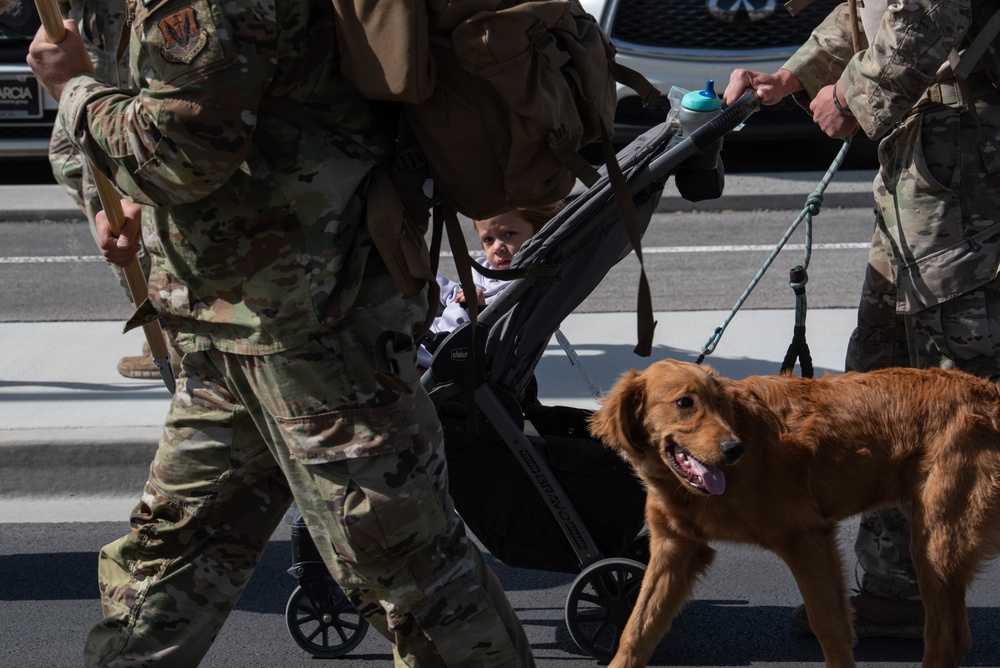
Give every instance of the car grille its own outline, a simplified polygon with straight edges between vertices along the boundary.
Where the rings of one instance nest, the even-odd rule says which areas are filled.
[[[612,41],[653,49],[718,50],[723,51],[746,50],[771,50],[782,47],[798,48],[814,29],[841,0],[816,0],[793,17],[783,7],[779,0],[773,14],[752,23],[744,14],[733,22],[720,21],[709,13],[706,0],[619,0],[609,33]]]

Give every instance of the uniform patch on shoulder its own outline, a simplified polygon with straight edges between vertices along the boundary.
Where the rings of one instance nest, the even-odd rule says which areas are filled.
[[[187,6],[157,21],[157,25],[163,38],[164,42],[160,49],[162,57],[169,62],[190,64],[208,42],[208,35],[206,30],[199,25],[197,16],[193,8]]]

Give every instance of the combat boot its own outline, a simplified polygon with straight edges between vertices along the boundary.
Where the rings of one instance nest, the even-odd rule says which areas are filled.
[[[160,372],[153,359],[148,343],[143,341],[141,354],[136,356],[126,356],[120,359],[116,366],[119,373],[126,378],[139,379],[161,379]],[[184,354],[175,347],[171,335],[164,335],[170,357],[171,366],[175,379],[180,372],[181,359]]]
[[[909,639],[922,639],[924,627],[924,609],[921,601],[883,598],[864,593],[857,593],[849,599],[854,612],[853,622],[856,638],[891,637]],[[792,621],[799,628],[808,633],[812,633],[804,605],[800,605],[792,611]]]

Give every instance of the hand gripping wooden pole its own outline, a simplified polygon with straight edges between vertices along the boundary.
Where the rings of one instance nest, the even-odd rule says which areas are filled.
[[[100,199],[111,229],[116,235],[120,234],[125,222],[119,194],[110,180],[91,163],[90,168]],[[142,325],[151,354],[166,387],[172,394],[175,389],[175,381],[170,363],[170,357],[159,322],[154,321]],[[53,45],[61,42],[65,36],[65,27],[55,0],[34,0],[47,38]],[[148,292],[145,277],[137,260],[133,259],[123,270],[133,302],[137,308],[147,297]]]

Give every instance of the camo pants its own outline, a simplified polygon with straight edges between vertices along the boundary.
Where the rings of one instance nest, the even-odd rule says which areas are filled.
[[[373,380],[375,338],[391,324],[420,322],[426,301],[400,297],[388,278],[365,282],[356,307],[340,326],[301,348],[264,356],[231,355],[214,350],[188,353],[143,496],[131,516],[132,532],[101,550],[98,576],[105,618],[91,630],[85,651],[86,666],[166,666],[189,668],[200,663],[247,583],[267,541],[294,498],[332,575],[366,618],[392,643],[396,666],[454,666],[507,668],[534,665],[524,632],[492,571],[467,535],[449,496],[442,432],[433,405],[417,380],[412,351],[400,355],[399,378],[412,392],[389,391]]]
[[[940,304],[909,315],[897,314],[892,267],[880,234],[876,231],[871,247],[858,315],[858,324],[848,344],[846,370],[864,371],[893,366],[957,368],[1000,381],[1000,281],[993,282]],[[890,507],[862,516],[855,544],[855,552],[863,574],[860,585],[863,592],[880,597],[900,599],[920,599],[910,554],[909,506],[900,508]]]

